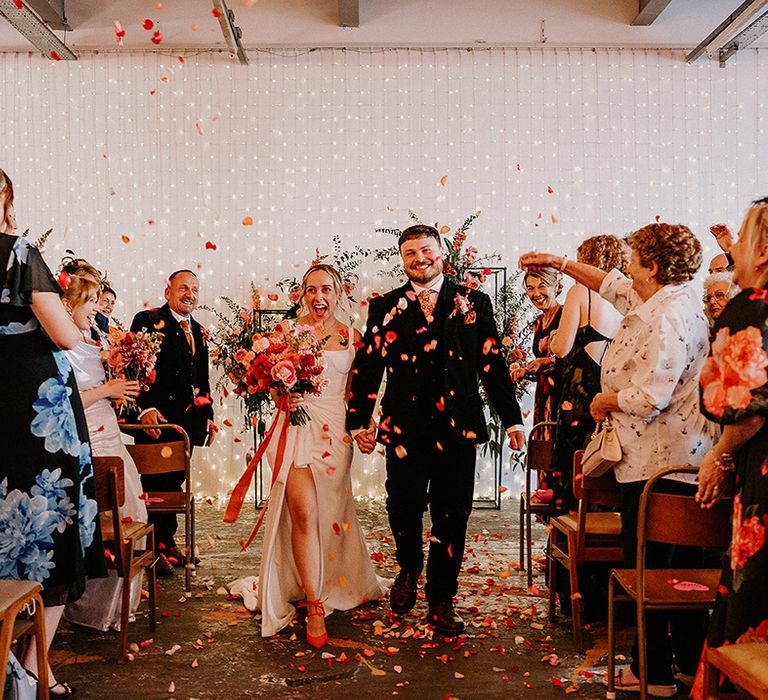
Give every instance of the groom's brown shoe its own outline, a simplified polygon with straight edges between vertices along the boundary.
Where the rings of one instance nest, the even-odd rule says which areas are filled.
[[[429,607],[428,620],[439,633],[448,636],[453,636],[462,633],[465,628],[463,619],[455,612],[452,601],[437,601],[429,603]]]
[[[409,571],[401,570],[396,577],[390,593],[390,609],[397,615],[405,615],[414,607],[417,596],[417,586],[419,571]]]

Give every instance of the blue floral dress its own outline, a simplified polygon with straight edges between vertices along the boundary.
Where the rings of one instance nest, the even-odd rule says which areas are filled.
[[[0,409],[0,579],[34,580],[42,583],[44,603],[50,606],[61,605],[77,600],[83,593],[86,577],[104,577],[106,572],[93,487],[93,471],[86,423],[73,371],[64,352],[57,349],[44,333],[30,307],[33,291],[60,293],[60,289],[37,249],[21,238],[0,233]]]

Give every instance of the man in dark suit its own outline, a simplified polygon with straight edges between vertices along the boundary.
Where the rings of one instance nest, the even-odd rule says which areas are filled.
[[[418,578],[423,566],[423,514],[428,505],[432,522],[425,587],[430,621],[442,634],[459,634],[465,626],[453,607],[463,555],[467,523],[472,506],[477,445],[489,439],[478,384],[479,377],[492,404],[507,429],[512,450],[523,447],[522,417],[502,354],[490,298],[482,292],[459,287],[443,277],[441,242],[436,228],[416,224],[402,232],[398,243],[408,284],[370,301],[366,333],[356,355],[346,425],[362,452],[371,453],[377,440],[385,445],[387,508],[400,569],[391,592],[390,605],[394,613],[404,615],[415,605]],[[372,424],[372,415],[382,379],[386,372],[386,386],[377,435]]]
[[[161,439],[161,431],[150,426],[167,422],[181,425],[189,436],[191,450],[194,446],[210,445],[215,430],[209,380],[208,349],[203,329],[192,316],[199,303],[199,281],[191,270],[178,270],[169,277],[164,294],[167,303],[159,308],[138,312],[132,321],[131,332],[143,330],[162,333],[164,337],[156,362],[156,379],[137,401],[140,410],[139,421],[148,426],[146,432],[150,439]],[[176,515],[171,514],[152,514],[149,521],[155,524],[156,539],[161,553],[156,572],[161,575],[170,575],[174,569],[167,556],[178,566],[183,567],[187,558],[174,541],[177,525]],[[185,474],[179,473],[142,476],[143,487],[148,491],[179,491]]]

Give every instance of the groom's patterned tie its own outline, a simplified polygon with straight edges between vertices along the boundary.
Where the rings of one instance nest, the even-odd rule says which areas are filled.
[[[419,301],[423,312],[429,324],[433,319],[433,314],[435,307],[435,301],[431,298],[438,293],[433,289],[426,289],[418,294]]]
[[[192,333],[189,320],[182,320],[178,322],[184,332],[192,353],[194,356],[195,348],[194,337]]]

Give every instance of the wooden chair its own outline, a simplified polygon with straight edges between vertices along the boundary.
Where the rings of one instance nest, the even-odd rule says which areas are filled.
[[[48,676],[47,672],[48,666],[43,603],[40,593],[42,586],[38,582],[21,580],[0,580],[0,694],[5,686],[9,655],[12,643],[22,635],[34,631],[37,656],[38,700],[45,700],[49,699]],[[18,620],[17,616],[24,610],[30,611],[30,621]]]
[[[579,500],[579,512],[559,516],[550,520],[549,559],[549,620],[554,621],[556,614],[556,586],[557,564],[564,566],[569,573],[572,607],[572,621],[574,644],[580,652],[583,648],[583,637],[581,621],[581,596],[577,570],[586,562],[620,562],[624,560],[621,533],[621,520],[619,512],[591,512],[592,506],[601,506],[615,509],[618,504],[618,487],[612,470],[598,478],[583,477],[581,467],[582,449],[574,454],[573,481],[574,496]]]
[[[130,598],[131,580],[145,568],[148,574],[150,631],[154,631],[156,627],[156,589],[154,525],[140,522],[124,522],[121,513],[121,507],[125,502],[124,473],[123,461],[118,457],[94,457],[93,461],[96,498],[100,513],[109,513],[110,517],[101,519],[102,537],[105,549],[112,553],[113,559],[107,566],[115,569],[118,577],[122,579],[121,615],[117,663],[125,661],[128,645],[128,626],[130,610]],[[138,549],[138,542],[146,537],[146,544],[143,549]]]
[[[536,486],[540,483],[542,474],[553,472],[551,464],[553,441],[537,436],[544,433],[547,428],[554,429],[556,422],[550,421],[542,421],[532,427],[528,437],[525,461],[525,490],[520,494],[519,537],[520,565],[522,570],[526,570],[527,560],[527,579],[528,587],[532,586],[533,575],[531,521],[531,514],[548,515],[554,513],[554,502],[545,503],[536,501],[532,496],[531,489],[531,477],[533,472],[537,473]]]
[[[184,472],[185,476],[184,490],[176,492],[148,492],[147,508],[150,513],[165,514],[184,514],[185,538],[185,594],[191,597],[191,581],[192,571],[195,567],[195,549],[194,496],[191,489],[190,466],[190,445],[188,436],[181,426],[174,424],[160,424],[154,427],[169,434],[169,442],[155,442],[130,445],[126,446],[133,459],[140,474],[159,474],[173,472]],[[121,424],[121,431],[143,431],[148,427],[142,424]]]
[[[734,697],[730,694],[721,694],[719,688],[719,677],[720,673],[729,677],[733,684],[758,700],[768,700],[768,643],[752,642],[740,643],[707,649],[705,660],[704,677],[704,698],[708,700],[723,697]]]
[[[698,467],[677,466],[661,470],[648,480],[641,496],[638,516],[636,569],[613,569],[609,579],[608,602],[608,697],[615,697],[614,681],[615,669],[615,601],[622,600],[635,602],[637,615],[638,657],[641,698],[647,698],[647,656],[645,632],[645,611],[652,610],[707,609],[713,607],[720,579],[721,569],[646,569],[645,557],[647,542],[725,549],[732,534],[729,521],[732,511],[732,501],[728,499],[720,500],[710,509],[702,509],[692,496],[666,494],[654,490],[660,479],[676,474],[685,473],[698,474]],[[693,583],[698,590],[679,590],[669,583],[673,579]],[[616,595],[616,585],[620,586],[624,593]]]

